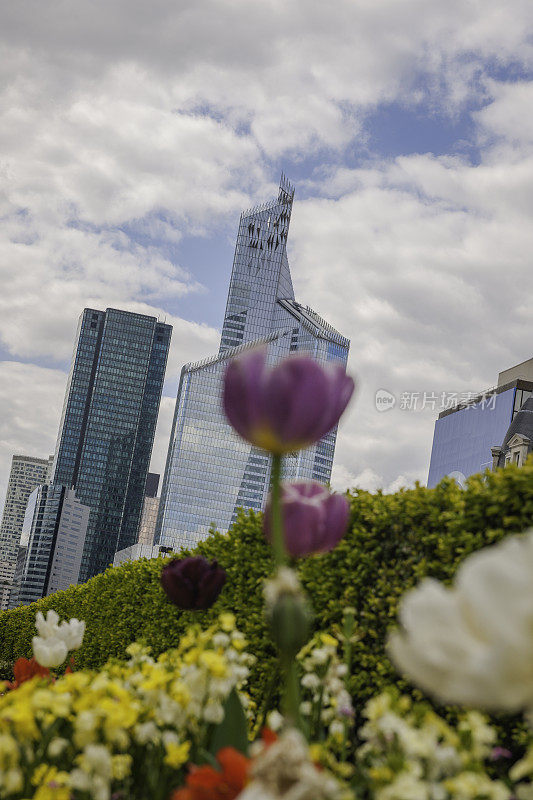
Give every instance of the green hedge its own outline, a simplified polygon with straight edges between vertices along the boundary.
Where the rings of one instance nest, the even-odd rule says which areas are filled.
[[[520,469],[513,465],[499,471],[471,477],[464,491],[448,478],[432,490],[420,486],[388,495],[356,491],[351,494],[351,520],[348,533],[333,553],[300,561],[300,574],[315,609],[317,628],[329,628],[341,622],[342,609],[348,605],[356,608],[359,639],[353,650],[352,692],[362,701],[398,678],[384,652],[385,633],[396,618],[398,602],[404,592],[426,574],[448,582],[466,555],[511,533],[523,531],[533,523],[533,461]],[[87,583],[46,598],[33,605],[0,614],[0,661],[11,662],[20,655],[30,655],[36,610],[54,608],[62,616],[86,619],[87,632],[76,662],[81,666],[99,667],[111,656],[122,657],[130,641],[143,638],[156,654],[172,646],[191,620],[207,622],[222,610],[232,610],[258,659],[252,684],[260,701],[275,676],[273,654],[263,622],[261,588],[262,580],[272,567],[270,552],[262,537],[260,516],[242,513],[229,536],[214,533],[196,549],[209,558],[217,558],[229,574],[225,588],[212,610],[202,613],[180,612],[166,600],[158,581],[163,560],[143,560],[112,568]]]

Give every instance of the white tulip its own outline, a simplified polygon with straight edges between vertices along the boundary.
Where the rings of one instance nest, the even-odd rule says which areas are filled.
[[[58,614],[53,610],[49,610],[45,618],[42,612],[38,611],[36,615],[36,627],[40,637],[45,638],[56,636],[57,634],[59,618]]]
[[[459,569],[453,587],[449,589],[433,579],[424,579],[417,588],[407,593],[401,603],[399,616],[403,631],[395,632],[389,639],[389,652],[396,665],[419,686],[445,702],[458,703],[482,708],[515,711],[533,706],[533,531],[524,536],[512,537],[469,556]]]
[[[35,636],[32,640],[33,651],[36,661],[42,666],[48,668],[56,667],[62,664],[67,657],[68,651],[67,645],[62,640],[50,636],[46,638]]]
[[[73,617],[69,622],[64,621],[59,624],[56,637],[64,641],[69,651],[80,649],[83,640],[85,629],[85,621],[80,621]]]

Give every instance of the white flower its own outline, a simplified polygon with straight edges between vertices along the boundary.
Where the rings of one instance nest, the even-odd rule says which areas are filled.
[[[281,730],[284,723],[284,719],[281,713],[276,710],[272,710],[268,715],[267,722],[268,720],[268,726],[271,730],[275,732]]]
[[[157,726],[152,720],[138,725],[135,731],[136,740],[139,744],[144,745],[151,743],[157,744],[157,743],[161,737],[161,735]]]
[[[68,740],[60,737],[56,737],[51,740],[47,750],[49,757],[53,759],[58,758],[68,746]]]
[[[36,615],[36,626],[39,636],[43,638],[53,637],[57,636],[59,617],[57,613],[53,610],[49,610],[45,618],[42,612],[38,611]]]
[[[343,723],[338,720],[334,720],[330,725],[329,730],[330,735],[335,738],[343,738],[345,731]]]
[[[404,631],[394,633],[389,640],[389,651],[397,666],[422,688],[434,694],[442,701],[511,711],[533,707],[533,635],[533,531],[526,536],[509,538],[468,557],[458,570],[454,586],[449,590],[433,579],[425,579],[419,587],[407,593],[400,606],[400,620]]]
[[[179,738],[175,731],[168,730],[163,732],[162,737],[163,744],[166,746],[171,745],[176,745],[180,743]]]
[[[332,654],[326,647],[321,648],[316,648],[312,651],[311,656],[315,663],[315,664],[320,665],[326,664]]]
[[[80,621],[73,617],[69,622],[63,621],[58,627],[55,635],[63,641],[64,641],[69,651],[80,649],[83,640],[85,629],[85,621]]]
[[[426,783],[418,779],[415,775],[405,772],[401,772],[396,776],[394,780],[385,786],[376,790],[375,795],[376,800],[427,800],[428,796],[428,788]]]
[[[208,701],[203,711],[203,719],[207,722],[213,724],[220,724],[224,718],[224,709],[222,704],[208,700]]]
[[[252,767],[251,782],[239,796],[239,800],[292,800],[336,800],[341,797],[339,783],[327,773],[317,770],[310,760],[307,742],[299,732],[293,729],[287,729],[277,741],[257,756]]]
[[[6,770],[3,774],[2,780],[3,788],[10,794],[17,794],[22,791],[24,784],[23,772],[19,769],[14,768]]]
[[[85,747],[80,761],[83,770],[91,774],[96,774],[101,776],[107,780],[111,780],[112,776],[112,766],[111,755],[107,747],[101,744],[90,744]]]
[[[320,688],[320,679],[316,673],[307,673],[302,677],[301,682],[302,686],[305,688],[314,690]]]
[[[301,597],[303,593],[298,577],[295,571],[287,567],[280,567],[272,578],[266,581],[264,587],[264,596],[267,609],[272,609],[281,597],[289,595],[290,596]]]
[[[65,660],[68,653],[68,649],[65,643],[60,639],[50,636],[46,638],[35,636],[32,640],[33,653],[36,660],[41,666],[48,668],[59,667]]]

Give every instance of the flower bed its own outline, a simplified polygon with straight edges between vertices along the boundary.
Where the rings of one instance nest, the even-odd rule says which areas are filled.
[[[264,596],[262,640],[270,639],[270,689],[249,674],[259,656],[250,652],[233,614],[220,612],[209,627],[196,624],[175,638],[176,646],[154,658],[142,641],[127,646],[128,660],[110,660],[97,671],[76,668],[69,651],[81,654],[85,623],[74,618],[60,623],[56,611],[36,615],[37,635],[32,637],[33,658],[15,663],[14,681],[3,683],[0,699],[0,796],[17,800],[127,800],[235,800],[353,800],[357,797],[389,800],[505,800],[513,794],[524,800],[532,796],[533,748],[521,759],[501,746],[496,732],[478,710],[459,713],[453,727],[427,706],[394,692],[373,697],[357,720],[363,694],[353,690],[366,666],[356,659],[363,615],[357,605],[336,608],[336,624],[323,630],[290,557],[304,557],[311,576],[325,564],[307,557],[334,549],[343,536],[349,514],[349,501],[314,483],[281,484],[282,456],[314,441],[337,423],[354,387],[339,366],[322,368],[309,359],[295,356],[269,369],[264,351],[246,351],[227,368],[224,399],[227,416],[244,439],[269,450],[272,457],[272,490],[264,521],[264,537],[271,544],[270,573],[247,599]],[[390,639],[390,651],[405,676],[442,701],[475,704],[481,709],[531,713],[533,706],[530,677],[533,666],[533,598],[529,577],[533,571],[533,533],[468,557],[451,590],[432,580],[409,592],[400,609],[401,630]],[[213,608],[225,586],[242,577],[254,555],[249,550],[232,576],[218,562],[199,555],[176,558],[160,567],[159,605],[169,601],[190,615]],[[457,488],[455,496],[466,517],[473,512]],[[511,769],[499,768],[499,778],[489,764],[510,759]],[[399,568],[395,563],[381,565],[385,575]],[[449,542],[438,540],[438,550],[449,553]],[[374,624],[388,625],[376,609]],[[335,573],[327,572],[325,582],[339,582]],[[485,527],[486,541],[498,537]],[[410,556],[408,537],[400,545]],[[422,562],[414,559],[413,579]],[[391,591],[390,586],[378,582],[378,590]]]

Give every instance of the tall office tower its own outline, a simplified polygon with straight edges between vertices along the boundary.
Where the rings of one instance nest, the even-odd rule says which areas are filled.
[[[78,500],[91,508],[79,577],[80,583],[102,571],[112,562],[116,551],[133,545],[136,541],[171,335],[172,327],[158,322],[154,317],[112,309],[104,311],[85,309],[80,319],[58,438],[53,473],[54,484],[75,488]]]
[[[145,494],[139,528],[137,543],[143,545],[153,545],[155,534],[159,503],[159,499],[157,493],[159,483],[160,475],[153,473],[148,473],[145,490]]]
[[[492,450],[497,449],[504,441],[510,425],[526,401],[533,396],[533,358],[500,372],[497,385],[476,395],[467,403],[459,404],[440,413],[435,425],[428,480],[428,487],[432,488],[445,476],[454,477],[461,485],[466,477],[493,467],[494,460]]]
[[[19,579],[15,581],[9,605],[13,607],[18,604],[27,604],[77,583],[89,518],[90,508],[78,501],[75,491],[56,484],[44,484],[35,490],[29,501],[25,525],[26,529],[30,520],[27,547]]]
[[[49,464],[49,460],[16,454],[13,458],[0,530],[0,609],[7,608],[12,581],[16,567],[25,513],[29,496],[36,487],[47,480],[47,471]]]
[[[188,364],[182,369],[162,491],[155,542],[176,549],[193,546],[207,535],[212,523],[221,531],[227,531],[235,519],[239,507],[260,510],[264,506],[270,481],[271,460],[268,454],[240,439],[227,423],[221,407],[222,380],[228,361],[246,348],[261,344],[266,345],[270,364],[293,352],[306,352],[321,362],[336,360],[346,365],[350,342],[313,311],[295,301],[286,249],[294,189],[282,175],[277,199],[241,214],[220,347],[218,355],[198,363]],[[285,458],[285,476],[292,478],[313,478],[325,483],[330,479],[336,436],[335,429],[314,446]]]

